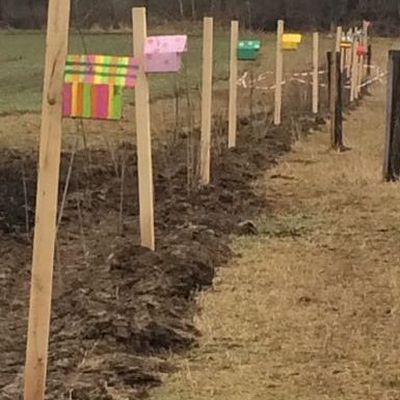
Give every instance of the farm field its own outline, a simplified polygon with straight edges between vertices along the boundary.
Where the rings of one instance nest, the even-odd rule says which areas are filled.
[[[0,56],[1,68],[0,89],[3,95],[0,101],[0,114],[6,114],[18,112],[40,112],[45,42],[45,33],[33,32],[12,32],[0,31],[0,44],[2,51]],[[201,78],[202,30],[197,27],[189,37],[189,52],[185,59],[185,71],[178,75],[151,77],[151,96],[153,101],[160,98],[173,97],[176,91],[184,91],[188,88],[193,91],[199,91]],[[84,32],[71,34],[70,43],[70,52],[74,54],[79,53],[121,55],[127,55],[132,54],[132,33],[108,33],[108,34]],[[223,31],[216,28],[215,39],[214,82],[228,81],[229,76],[229,31]],[[251,67],[256,72],[275,71],[275,52],[276,36],[272,34],[264,34],[249,32],[244,32],[240,35],[244,38],[260,38],[262,42],[262,56]],[[287,59],[286,72],[296,72],[312,66],[311,45],[311,35],[308,35],[300,51],[292,54]],[[324,37],[321,45],[323,50],[328,49],[330,41]],[[241,72],[249,68],[249,63],[241,63]],[[325,61],[325,52],[321,50],[321,63]],[[160,34],[160,31],[150,29],[149,34]],[[180,27],[172,29],[172,33],[180,33]]]
[[[0,114],[4,117],[0,129],[0,140],[6,147],[35,146],[36,140],[35,134],[38,130],[40,123],[40,115],[45,37],[43,33],[10,33],[0,31],[0,90],[2,94],[0,101]],[[161,138],[166,139],[171,132],[191,124],[198,128],[200,121],[200,93],[202,41],[201,29],[189,36],[189,52],[185,58],[185,67],[181,74],[173,75],[152,76],[150,80],[150,95],[152,103],[152,128],[156,139]],[[226,120],[227,116],[229,65],[229,31],[216,30],[215,37],[214,82],[214,117]],[[132,54],[132,38],[130,33],[119,33],[102,34],[85,33],[71,35],[71,52],[115,54]],[[123,119],[119,124],[84,121],[85,131],[91,134],[91,139],[98,146],[104,144],[103,129],[106,128],[108,137],[130,139],[134,136],[133,108],[134,104],[132,91],[126,91],[126,105]],[[264,41],[260,59],[253,63],[240,63],[239,76],[247,71],[252,73],[255,78],[268,71],[265,78],[261,83],[264,87],[274,85],[275,53],[276,36],[272,34],[242,33],[245,38],[259,37]],[[273,104],[273,91],[257,91],[251,95],[251,90],[242,90],[239,99],[239,117],[248,117],[251,103],[254,112],[271,112]],[[307,35],[300,50],[285,57],[285,76],[289,76],[295,72],[310,70],[312,64],[311,35]],[[294,88],[299,88],[294,99],[287,95],[285,102],[294,104],[289,107],[290,113],[303,111],[304,95],[300,95],[304,88],[294,82]],[[325,51],[329,48],[331,41],[326,37],[321,37],[321,66],[325,67]],[[77,126],[73,121],[65,121],[65,128],[67,144],[70,136],[76,134]],[[191,114],[191,121],[188,122],[187,114]],[[179,32],[180,28],[174,28],[173,32]],[[159,31],[150,31],[150,34],[157,34]]]
[[[320,398],[319,389],[326,398],[350,398],[336,387],[329,372],[357,397],[397,394],[396,361],[397,342],[393,339],[382,360],[379,351],[396,328],[397,306],[394,300],[396,276],[396,187],[379,184],[381,147],[383,135],[384,90],[380,83],[347,119],[346,140],[353,150],[340,155],[327,152],[328,136],[324,119],[310,116],[309,84],[291,82],[285,87],[284,122],[278,129],[271,122],[273,92],[240,88],[240,131],[237,150],[226,150],[226,123],[229,33],[216,31],[212,183],[208,188],[194,189],[188,179],[190,168],[189,142],[198,135],[201,35],[191,35],[186,68],[181,76],[157,77],[151,81],[157,249],[154,253],[139,247],[138,223],[137,162],[132,102],[128,101],[122,122],[108,123],[66,121],[62,157],[58,230],[48,385],[48,400],[100,400],[141,398],[165,379],[165,385],[151,395],[154,399],[253,398]],[[42,34],[0,33],[0,92],[0,266],[0,399],[15,400],[21,392],[25,351],[36,184],[37,154],[44,40]],[[85,47],[90,52],[131,53],[130,34],[85,34]],[[251,66],[240,64],[241,73],[259,74],[274,70],[275,35],[267,35],[261,59]],[[286,56],[285,76],[311,69],[311,35],[298,52]],[[376,39],[376,59],[382,62],[393,41]],[[321,65],[324,70],[325,53],[333,39],[322,38]],[[319,377],[314,370],[334,361],[338,365]],[[71,49],[82,52],[82,37],[73,35]],[[376,372],[377,386],[367,383],[367,368]],[[355,342],[342,340],[349,322]],[[380,365],[385,359],[392,367],[382,379]],[[361,356],[351,353],[346,364],[344,353],[359,348]],[[368,323],[377,318],[376,330],[369,330]],[[321,90],[323,112],[326,107],[326,92]],[[260,234],[248,237],[254,229],[253,220]],[[263,84],[274,84],[272,74]],[[377,207],[388,200],[388,209]],[[375,282],[376,269],[383,272]],[[210,287],[204,296],[198,293]]]

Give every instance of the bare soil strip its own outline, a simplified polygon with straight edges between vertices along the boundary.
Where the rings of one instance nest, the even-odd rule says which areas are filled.
[[[242,124],[238,150],[226,151],[226,130],[222,130],[214,145],[213,183],[209,187],[190,191],[187,184],[187,133],[179,134],[173,146],[157,148],[155,157],[157,252],[153,253],[139,247],[138,226],[136,147],[127,143],[108,151],[89,147],[76,152],[58,238],[49,364],[48,399],[97,400],[138,398],[150,388],[160,383],[160,373],[171,371],[173,364],[168,362],[168,354],[187,349],[196,342],[198,331],[193,325],[196,293],[212,284],[216,268],[226,264],[232,254],[227,245],[232,234],[246,233],[252,228],[245,223],[271,206],[254,185],[291,147],[292,137],[290,126],[265,131],[265,118],[257,122],[263,128],[253,130]],[[0,153],[0,260],[0,352],[0,399],[15,400],[21,392],[26,338],[26,322],[30,279],[31,237],[34,215],[37,157],[34,151],[2,149]],[[72,154],[65,151],[62,156],[60,199],[67,180]],[[311,121],[304,120],[302,126],[305,131],[316,125]]]

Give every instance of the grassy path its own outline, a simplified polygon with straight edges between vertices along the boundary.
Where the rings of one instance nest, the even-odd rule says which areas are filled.
[[[179,369],[176,373],[166,378],[165,385],[151,396],[152,400],[247,400],[396,399],[400,398],[400,246],[400,191],[398,185],[384,185],[380,179],[384,129],[384,88],[382,84],[376,88],[373,97],[367,97],[360,108],[351,115],[345,125],[346,142],[353,150],[342,154],[327,151],[329,138],[327,132],[317,133],[299,142],[277,169],[266,176],[267,195],[277,201],[274,213],[260,222],[260,235],[254,238],[241,239],[236,242],[236,251],[242,255],[232,266],[221,271],[214,288],[199,299],[201,310],[197,324],[203,335],[198,348],[174,360]]]

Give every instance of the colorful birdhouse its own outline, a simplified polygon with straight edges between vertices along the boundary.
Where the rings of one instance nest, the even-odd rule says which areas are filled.
[[[65,83],[64,88],[64,94],[63,111],[64,117],[112,120],[118,120],[122,118],[122,98],[123,90],[121,87],[110,85],[96,85],[81,83]]]
[[[243,40],[245,41],[240,41],[238,45],[238,59],[241,60],[248,61],[252,61],[256,60],[260,52],[261,46],[261,41],[257,40]]]
[[[145,71],[148,73],[167,73],[178,72],[182,66],[182,57],[185,52],[187,52],[187,35],[174,35],[172,36],[156,36],[148,37],[145,44]]]
[[[284,34],[282,38],[282,49],[285,50],[297,50],[300,45],[302,41],[302,35],[300,34]]]
[[[132,88],[135,86],[139,67],[138,61],[133,58],[127,57],[104,56],[98,55],[68,55],[66,64],[63,105],[63,112],[65,117],[116,120],[122,118],[122,98],[124,88]]]
[[[341,40],[340,47],[343,49],[348,49],[352,47],[353,41],[353,32],[351,29],[350,31],[343,35]]]
[[[362,57],[362,56],[366,56],[367,54],[367,50],[364,45],[359,45],[357,48],[357,56]]]
[[[348,49],[352,47],[352,41],[348,40],[347,38],[343,38],[340,44],[340,47],[343,49]]]

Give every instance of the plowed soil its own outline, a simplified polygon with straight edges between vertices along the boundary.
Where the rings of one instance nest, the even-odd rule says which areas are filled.
[[[60,204],[67,180],[69,183],[58,232],[48,380],[48,399],[90,400],[133,399],[141,396],[151,387],[160,384],[160,374],[170,372],[174,366],[167,361],[170,353],[187,349],[196,342],[199,333],[192,323],[196,309],[194,298],[199,291],[211,285],[217,268],[226,265],[232,254],[228,247],[230,235],[255,233],[251,220],[270,206],[256,183],[264,171],[274,166],[279,158],[290,150],[295,126],[297,134],[305,134],[316,124],[308,118],[298,123],[276,129],[259,120],[257,129],[250,129],[243,120],[238,148],[232,151],[222,150],[218,164],[213,165],[213,183],[205,189],[188,190],[186,169],[187,144],[184,133],[173,149],[158,149],[155,156],[157,251],[153,253],[139,246],[138,223],[136,149],[133,145],[123,144],[113,151],[88,149],[63,153],[60,192]],[[30,279],[31,245],[36,183],[37,153],[2,149],[0,153],[0,257],[1,261],[0,280],[0,399],[13,400],[21,398],[26,337]]]

